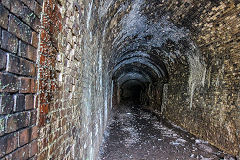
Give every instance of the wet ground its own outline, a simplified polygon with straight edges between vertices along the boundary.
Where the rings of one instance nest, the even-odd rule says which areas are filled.
[[[192,135],[186,132],[180,128],[172,125],[169,123],[161,119],[154,114],[148,111],[140,108],[142,106],[128,104],[119,106],[118,109],[113,111],[112,119],[105,133],[105,139],[100,151],[100,160],[200,160],[219,160],[223,159],[228,160],[232,160],[236,159],[228,155],[223,153],[216,148],[212,146],[206,142],[196,138]]]

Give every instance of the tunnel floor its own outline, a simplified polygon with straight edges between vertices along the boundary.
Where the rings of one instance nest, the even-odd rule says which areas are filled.
[[[222,159],[229,160],[234,160],[235,158],[229,155],[225,154],[213,146],[212,146],[206,142],[201,140],[186,132],[180,128],[169,123],[155,115],[155,114],[141,108],[144,107],[137,105],[129,104],[119,105],[119,107],[113,111],[111,120],[105,134],[104,142],[100,150],[100,155],[99,160],[168,160],[192,160],[196,159],[205,160],[218,160]]]

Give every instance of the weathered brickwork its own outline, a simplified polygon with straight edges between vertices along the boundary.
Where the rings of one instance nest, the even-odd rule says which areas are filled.
[[[240,44],[238,35],[240,30],[239,22],[240,20],[239,14],[240,8],[240,4],[235,1],[223,1],[218,3],[210,2],[205,2],[202,4],[194,2],[188,4],[187,11],[184,6],[188,3],[178,4],[180,5],[172,10],[178,10],[178,13],[173,15],[172,21],[177,24],[185,26],[190,29],[192,39],[194,39],[201,53],[202,58],[201,63],[204,64],[202,79],[200,83],[193,80],[191,85],[189,86],[190,76],[199,76],[191,70],[186,72],[186,68],[181,70],[178,65],[172,69],[176,75],[170,79],[168,86],[169,92],[168,90],[166,105],[166,110],[165,114],[167,118],[189,130],[194,134],[207,140],[221,149],[238,156],[240,151],[239,120],[239,93],[240,61],[239,48]],[[183,75],[184,72],[190,74]],[[189,14],[192,17],[189,19]]]
[[[132,3],[122,0],[123,1],[113,2],[109,6],[103,2],[100,8],[102,15],[102,19],[106,20],[106,25],[101,27],[106,28],[105,54],[109,52],[110,62],[116,83],[120,83],[126,73],[141,74],[145,77],[137,79],[147,85],[143,99],[147,97],[149,102],[154,102],[152,108],[162,112],[162,115],[174,123],[181,126],[197,136],[207,140],[214,145],[227,152],[235,155],[239,155],[240,148],[239,125],[239,53],[239,15],[240,5],[238,1],[182,1],[152,1],[146,2],[138,0]],[[157,72],[156,67],[160,67],[168,76],[153,76]],[[163,89],[163,99],[158,97],[161,92],[161,84],[164,84]],[[161,65],[162,61],[167,69],[167,73]],[[158,65],[153,64],[159,57]],[[149,82],[147,76],[152,77]],[[137,57],[142,60],[136,61]],[[159,85],[154,84],[155,80]],[[115,94],[120,94],[116,90]],[[162,108],[159,104],[163,103]],[[151,66],[149,70],[147,65]]]
[[[199,137],[209,141],[210,143],[227,152],[236,155],[240,155],[240,91],[240,56],[239,51],[240,47],[240,5],[238,1],[231,0],[211,1],[204,0],[198,1],[189,0],[185,1],[172,0],[168,1],[121,0],[111,1],[69,0],[0,0],[0,7],[0,159],[96,159],[112,105],[119,103],[120,89],[127,80],[137,79],[144,89],[141,94],[141,101],[161,115]]]
[[[76,2],[72,0],[64,1],[49,1],[44,1],[44,10],[42,20],[43,29],[41,30],[39,62],[39,122],[40,128],[39,147],[38,159],[96,159],[98,152],[107,118],[107,111],[110,99],[110,94],[107,94],[108,78],[103,85],[103,68],[101,55],[100,48],[98,48],[99,38],[96,33],[92,33],[93,30],[97,30],[97,26],[94,26],[96,19],[90,17],[96,13],[96,10],[83,12],[85,7],[91,3],[87,1],[83,2],[82,1]],[[95,6],[91,6],[93,10]]]
[[[0,59],[1,63],[0,68],[0,159],[27,159],[34,158],[38,150],[37,137],[38,139],[38,127],[36,123],[37,117],[37,110],[35,105],[37,88],[36,82],[37,76],[36,62],[37,54],[37,44],[33,44],[33,36],[39,32],[41,5],[42,7],[41,1],[35,1],[7,0],[2,0],[0,3]]]

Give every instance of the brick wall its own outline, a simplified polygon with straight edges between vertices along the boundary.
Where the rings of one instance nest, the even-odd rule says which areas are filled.
[[[39,150],[38,159],[96,159],[98,152],[107,118],[107,110],[109,103],[110,93],[107,75],[104,82],[104,76],[102,60],[99,45],[101,38],[96,24],[99,23],[96,18],[97,12],[95,8],[96,4],[92,3],[92,9],[89,9],[90,1],[78,1],[69,0],[65,1],[47,0],[44,3],[44,10],[42,20],[42,26],[40,42],[39,63],[39,130]]]
[[[239,53],[239,20],[240,6],[239,1],[230,0],[212,1],[200,0],[202,1],[180,1],[176,0],[166,1],[128,1],[122,0],[111,2],[111,6],[106,2],[102,2],[100,7],[101,19],[103,22],[101,27],[105,34],[104,45],[104,53],[109,60],[111,65],[109,72],[113,72],[114,66],[118,66],[120,60],[122,60],[120,69],[124,73],[133,72],[137,68],[135,64],[128,64],[132,57],[146,59],[152,63],[156,56],[163,61],[167,69],[169,76],[168,82],[163,85],[163,104],[152,108],[162,111],[162,115],[174,123],[184,128],[199,137],[209,141],[210,143],[227,152],[236,155],[240,155],[240,127],[239,92],[240,88],[239,77],[240,60]],[[143,61],[139,62],[135,62],[140,68],[145,65]],[[144,71],[150,75],[154,73],[154,69]],[[153,98],[159,93],[152,92]],[[121,57],[125,57],[126,65]],[[135,53],[139,51],[145,54]],[[152,87],[156,89],[157,85]]]
[[[164,96],[162,110],[165,117],[196,135],[210,141],[211,143],[224,150],[235,155],[239,154],[239,116],[239,94],[239,11],[240,7],[238,1],[197,1],[181,2],[173,0],[165,2],[157,1],[148,1],[140,7],[145,7],[142,12],[129,12],[136,6],[135,1],[124,3],[124,0],[112,2],[110,6],[107,1],[94,1],[87,0],[81,1],[65,0],[0,0],[0,7],[0,144],[0,158],[5,159],[96,159],[111,106],[111,99],[113,90],[111,78],[115,60],[123,54],[132,54],[131,50],[144,52],[151,57],[157,57],[166,64],[169,75],[168,83],[163,86]],[[140,26],[148,18],[148,23],[145,28],[155,26],[162,21],[161,25],[174,30],[178,35],[185,34],[178,44],[169,40],[160,44],[143,43],[153,40],[153,36],[140,37],[126,34],[131,28],[124,28],[133,22],[137,23],[141,17],[122,25],[126,19],[140,13],[144,18]],[[158,99],[163,85],[159,84],[159,90],[151,90],[152,99]],[[162,31],[167,31],[160,27],[155,33],[158,37]],[[167,15],[167,20],[160,15]],[[161,109],[158,105],[153,109]],[[182,53],[180,56],[172,53]],[[144,31],[135,33],[148,33]],[[121,41],[121,37],[126,37]]]
[[[37,87],[36,83],[37,75],[37,70],[36,68],[38,40],[40,20],[40,15],[42,8],[42,0],[0,0],[0,58],[1,62],[0,69],[0,158],[13,159],[34,159],[37,152],[38,154],[38,145],[37,141],[38,133],[38,127],[36,123],[37,119],[36,97]]]

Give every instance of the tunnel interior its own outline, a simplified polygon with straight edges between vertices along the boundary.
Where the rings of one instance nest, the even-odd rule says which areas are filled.
[[[104,42],[103,51],[109,59],[107,66],[109,77],[113,84],[113,107],[116,107],[123,102],[129,101],[144,106],[153,111],[160,114],[174,123],[186,129],[195,135],[203,137],[208,140],[213,144],[217,144],[219,148],[225,148],[226,144],[221,142],[221,138],[217,140],[212,137],[223,130],[231,134],[222,127],[214,127],[225,123],[229,124],[233,122],[227,122],[223,120],[219,123],[217,119],[222,119],[219,115],[212,119],[211,113],[219,112],[209,106],[216,105],[218,102],[210,98],[212,94],[217,94],[217,91],[210,85],[214,83],[218,86],[219,78],[218,74],[222,71],[213,71],[217,68],[215,65],[221,64],[224,71],[224,61],[218,56],[213,58],[210,51],[208,42],[203,42],[204,33],[201,27],[197,25],[199,18],[196,14],[194,19],[188,19],[193,12],[191,11],[183,17],[178,13],[176,8],[172,10],[170,9],[175,5],[170,2],[158,1],[149,1],[138,0],[134,1],[123,1],[126,3],[116,3],[107,10],[112,13],[103,18],[107,21],[104,27],[104,37],[107,37]],[[230,148],[233,144],[232,142],[238,139],[234,134],[231,140],[227,140]],[[213,124],[214,131],[207,130],[210,126],[206,124]],[[219,4],[209,2],[208,6],[214,6]],[[198,15],[202,13],[204,9],[202,10],[195,10]],[[177,7],[183,7],[185,3]]]
[[[123,83],[121,87],[120,85],[120,102],[123,101],[131,101],[136,103],[140,103],[140,97],[143,92],[144,94],[145,89],[142,83],[137,80],[131,79]]]
[[[162,89],[163,84],[167,82],[168,74],[165,66],[159,58],[155,57],[151,58],[148,54],[141,51],[133,51],[135,52],[130,52],[124,55],[124,58],[120,57],[113,70],[114,91],[116,89],[115,95],[112,96],[117,98],[117,104],[131,102],[131,103],[145,105],[156,104],[157,101],[162,102],[162,96],[156,94],[162,93]],[[160,110],[161,105],[157,106]],[[158,87],[161,86],[161,88]],[[155,91],[158,90],[158,92]]]
[[[157,122],[156,116],[154,121],[154,114],[180,127],[197,137],[206,141],[227,153],[240,157],[240,46],[240,5],[239,0],[202,0],[198,1],[190,0],[185,1],[175,0],[0,0],[0,159],[75,159],[92,160],[97,159],[104,135],[114,112],[122,107],[126,115],[118,115],[131,127],[130,120],[138,119],[140,123],[145,118],[146,123]],[[132,114],[128,114],[131,107],[128,103],[132,104],[138,107]],[[146,134],[154,127],[154,123],[148,128],[142,127]],[[143,110],[151,112],[151,116],[145,116]],[[133,134],[134,128],[125,128]],[[130,133],[130,141],[135,139]],[[162,128],[162,133],[167,132]]]

